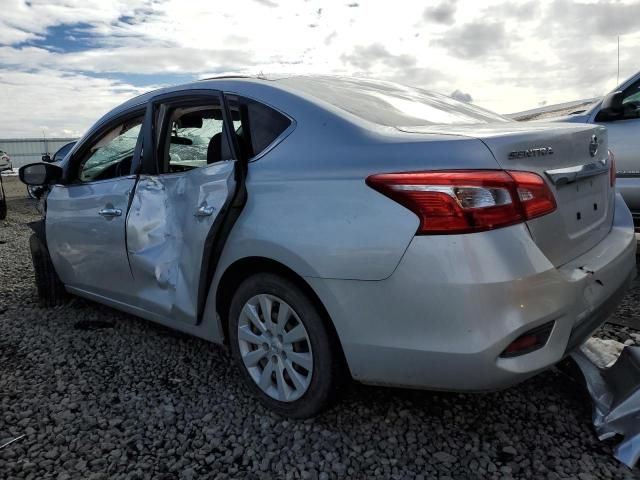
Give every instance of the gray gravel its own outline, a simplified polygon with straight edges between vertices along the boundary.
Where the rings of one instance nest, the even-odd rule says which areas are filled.
[[[640,478],[637,469],[632,472],[612,458],[612,444],[597,441],[590,423],[590,400],[577,384],[560,371],[549,371],[504,392],[487,394],[449,394],[377,388],[353,385],[336,408],[310,421],[290,421],[276,417],[254,402],[239,380],[224,349],[78,298],[55,310],[37,308],[27,241],[30,232],[24,222],[39,218],[21,185],[13,178],[4,180],[10,202],[8,219],[0,224],[0,443],[25,435],[0,451],[0,478],[102,479],[107,478],[302,478],[306,479],[355,478],[479,478],[575,478]],[[637,287],[627,297],[618,314],[633,315],[637,309],[640,291]],[[624,341],[631,339],[630,331],[607,325],[603,335]]]

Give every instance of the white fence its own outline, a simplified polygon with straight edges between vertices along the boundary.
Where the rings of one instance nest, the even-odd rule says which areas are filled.
[[[0,150],[8,153],[11,158],[14,169],[26,164],[41,161],[41,157],[46,154],[53,156],[56,151],[65,144],[77,139],[74,138],[51,138],[45,139],[23,138],[21,139],[0,139]]]

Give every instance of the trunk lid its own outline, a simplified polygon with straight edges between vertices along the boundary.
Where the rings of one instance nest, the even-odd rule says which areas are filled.
[[[488,147],[500,166],[506,170],[535,172],[544,178],[556,199],[557,209],[550,214],[528,221],[527,225],[536,244],[556,267],[579,256],[592,248],[604,238],[610,230],[613,222],[614,190],[610,185],[607,135],[606,128],[597,125],[554,123],[511,123],[458,126],[436,126],[398,127],[402,131],[417,133],[444,133],[467,136],[480,140]],[[597,151],[595,147],[594,136],[597,142]]]

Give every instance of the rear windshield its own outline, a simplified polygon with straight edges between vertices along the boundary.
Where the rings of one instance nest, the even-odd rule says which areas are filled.
[[[381,125],[398,127],[443,124],[477,124],[505,122],[511,121],[500,115],[473,105],[461,102],[449,97],[419,89],[388,82],[361,79],[334,77],[291,77],[278,80],[302,92],[315,97],[368,121]]]

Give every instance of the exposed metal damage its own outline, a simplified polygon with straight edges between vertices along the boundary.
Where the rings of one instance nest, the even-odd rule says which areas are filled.
[[[614,457],[632,469],[640,458],[640,346],[628,346],[616,341],[591,338],[577,351],[571,355],[582,372],[593,403],[593,423],[600,441],[619,435],[625,439],[615,447]]]

